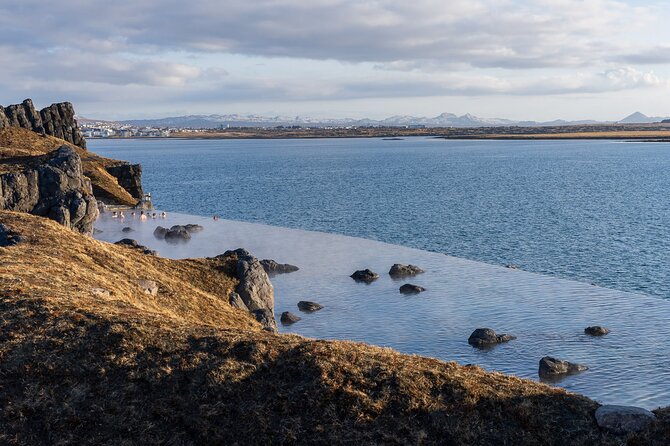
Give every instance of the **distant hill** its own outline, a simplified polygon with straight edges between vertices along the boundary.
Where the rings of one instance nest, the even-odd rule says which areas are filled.
[[[619,123],[628,124],[639,124],[654,123],[658,123],[663,121],[670,120],[670,118],[666,117],[650,117],[640,112],[636,112],[617,122]]]
[[[131,120],[121,121],[121,124],[143,127],[170,127],[199,129],[206,128],[241,127],[265,127],[288,126],[315,127],[378,126],[399,127],[414,126],[437,127],[489,127],[512,126],[558,126],[596,124],[600,122],[593,120],[572,121],[558,120],[548,122],[526,121],[520,121],[498,118],[483,118],[468,114],[459,116],[451,113],[443,113],[434,117],[419,117],[408,115],[394,116],[380,120],[347,118],[341,119],[322,119],[298,116],[293,118],[278,116],[271,117],[256,115],[243,115],[235,114],[221,115],[217,114],[205,115],[192,115],[171,117],[155,119]]]

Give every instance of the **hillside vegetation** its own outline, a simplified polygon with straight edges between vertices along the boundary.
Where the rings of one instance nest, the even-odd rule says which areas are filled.
[[[176,444],[372,444],[537,445],[666,444],[667,424],[660,423],[654,432],[630,439],[608,437],[600,432],[594,420],[595,401],[556,388],[480,369],[351,342],[320,341],[265,332],[248,313],[230,307],[227,297],[237,284],[229,258],[170,260],[143,254],[140,250],[101,242],[68,230],[49,220],[25,214],[0,211],[0,222],[22,242],[0,250],[0,444]],[[158,283],[158,295],[145,294],[137,282],[143,278]]]

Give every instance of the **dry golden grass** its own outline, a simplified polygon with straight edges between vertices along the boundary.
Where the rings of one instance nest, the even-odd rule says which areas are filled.
[[[83,164],[84,174],[91,179],[96,197],[100,197],[124,205],[133,206],[138,202],[124,189],[119,185],[117,180],[105,170],[105,168],[119,163],[119,161],[105,158],[55,137],[41,135],[26,129],[11,127],[0,130],[0,173],[21,171],[24,163],[29,162],[25,157],[30,157],[44,154],[54,150],[64,145],[71,147],[80,155]]]
[[[26,239],[21,244],[0,250],[0,444],[119,444],[123,445],[296,444],[574,445],[666,444],[667,425],[657,425],[652,433],[626,439],[609,437],[598,430],[593,414],[598,404],[586,398],[538,383],[433,359],[400,354],[394,351],[358,343],[309,340],[302,337],[266,333],[247,313],[232,309],[225,298],[237,282],[230,277],[232,262],[222,259],[168,260],[145,255],[130,248],[102,243],[66,229],[44,218],[0,211],[0,222]],[[135,281],[146,277],[161,284],[156,298],[143,294]],[[90,289],[100,287],[112,291],[109,297],[94,296]]]

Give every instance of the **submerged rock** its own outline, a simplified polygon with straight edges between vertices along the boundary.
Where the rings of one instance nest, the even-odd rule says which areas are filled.
[[[369,269],[359,270],[354,272],[350,277],[354,279],[355,281],[360,282],[370,283],[378,279],[379,275]]]
[[[203,226],[196,224],[187,224],[183,226],[185,230],[189,232],[190,233],[201,232],[204,228]]]
[[[468,339],[468,343],[474,346],[488,346],[506,342],[516,339],[516,337],[512,335],[508,334],[496,334],[495,330],[488,328],[478,328],[472,333]]]
[[[124,227],[122,230],[122,232],[127,233],[127,232],[131,232],[134,230],[130,227]]]
[[[544,356],[539,363],[539,370],[538,372],[540,377],[551,377],[560,375],[575,374],[589,369],[587,366],[557,359],[549,356]]]
[[[184,226],[176,225],[165,231],[164,238],[167,242],[174,243],[183,242],[187,241],[191,239],[191,234],[186,230]]]
[[[323,308],[323,306],[317,303],[309,301],[298,301],[297,305],[299,309],[300,310],[304,312],[314,312],[319,310]]]
[[[402,285],[399,289],[400,294],[417,294],[422,292],[426,290],[425,288],[417,285],[409,284],[410,283]]]
[[[299,270],[299,267],[289,264],[280,264],[273,260],[269,259],[265,259],[260,261],[261,264],[267,273],[273,276],[273,275],[289,273],[294,272]]]
[[[157,226],[154,231],[153,233],[154,237],[158,238],[159,239],[164,239],[168,229],[161,226]]]
[[[588,335],[595,336],[602,336],[607,334],[611,331],[609,329],[601,326],[592,326],[585,328],[584,332]]]
[[[422,269],[417,266],[409,264],[409,265],[398,264],[394,264],[389,271],[389,275],[394,278],[398,278],[414,276],[420,274],[424,272]]]
[[[656,417],[652,412],[638,407],[613,405],[605,405],[599,407],[594,414],[599,427],[615,434],[623,435],[632,432],[639,432],[645,430],[649,425],[655,421]]]
[[[286,311],[281,314],[280,319],[281,323],[285,325],[290,325],[302,319],[298,316],[290,312]]]

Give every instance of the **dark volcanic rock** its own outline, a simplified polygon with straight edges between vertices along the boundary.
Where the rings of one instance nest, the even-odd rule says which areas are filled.
[[[400,294],[417,294],[422,292],[426,290],[425,288],[417,285],[409,284],[410,283],[402,285],[399,289]]]
[[[0,247],[4,247],[13,246],[18,244],[22,242],[23,240],[21,236],[9,230],[7,227],[0,223]]]
[[[394,278],[410,277],[425,272],[417,266],[413,265],[394,264],[389,271],[389,275]]]
[[[229,297],[229,302],[232,307],[243,310],[248,312],[249,310],[248,308],[238,293],[234,292],[232,292]]]
[[[506,342],[516,339],[516,337],[512,335],[506,334],[502,334],[498,335],[493,329],[487,328],[479,328],[474,330],[468,339],[468,343],[474,346],[488,346]]]
[[[236,262],[235,273],[239,283],[236,289],[236,295],[229,298],[231,305],[241,308],[241,306],[234,303],[239,299],[250,313],[263,325],[266,330],[276,332],[277,328],[276,321],[274,315],[274,290],[269,278],[258,259],[250,255],[248,251],[241,249],[227,251],[223,254],[215,257],[218,259],[223,259],[232,257]]]
[[[134,230],[130,227],[124,227],[122,230],[122,232],[127,233],[127,232],[131,232]]]
[[[65,226],[89,235],[93,228],[93,224],[98,215],[97,202],[93,196],[90,180],[83,175],[81,159],[74,150],[66,146],[42,156],[32,157],[31,166],[22,172],[7,173],[0,176],[0,209],[29,213],[50,218]]]
[[[323,308],[323,306],[317,303],[309,301],[299,301],[297,305],[299,309],[300,310],[304,312],[312,312],[317,311]]]
[[[602,336],[607,334],[611,331],[610,330],[604,327],[600,326],[592,326],[585,328],[584,332],[588,335],[595,336]]]
[[[179,225],[175,225],[165,232],[164,237],[167,242],[174,243],[183,242],[187,241],[191,239],[191,234],[186,230],[184,226]]]
[[[276,333],[277,331],[276,322],[273,311],[266,309],[252,310],[251,312],[254,316],[258,322],[260,322],[264,330]]]
[[[290,312],[286,311],[281,314],[280,319],[281,323],[285,325],[290,325],[302,319],[298,316]]]
[[[260,261],[262,265],[266,272],[271,276],[279,274],[283,274],[298,271],[299,269],[298,267],[293,265],[287,264],[280,264],[273,260],[269,259],[265,259]]]
[[[143,245],[141,245],[134,239],[125,238],[116,242],[115,241],[115,245],[119,245],[128,246],[139,250],[143,252],[143,254],[152,255],[156,256],[157,252]]]
[[[201,232],[204,229],[203,226],[195,224],[188,224],[183,226],[189,233]]]
[[[68,102],[63,102],[50,105],[40,111],[40,116],[45,134],[57,137],[83,148],[86,148],[86,142],[76,121],[74,118],[75,114],[72,104]]]
[[[163,239],[164,239],[168,229],[161,226],[157,226],[154,231],[153,234],[156,238]]]
[[[650,424],[656,420],[656,416],[650,411],[637,407],[629,406],[605,405],[599,407],[594,414],[599,427],[618,435],[622,435],[634,432],[639,432],[648,428]]]
[[[588,370],[587,366],[557,359],[549,356],[544,356],[539,363],[539,373],[540,377],[550,377],[560,375],[573,374]]]
[[[106,168],[107,172],[116,178],[120,186],[124,188],[132,197],[138,200],[143,198],[144,193],[141,180],[142,172],[142,168],[140,164],[117,164],[119,165],[111,166]]]
[[[369,269],[359,270],[353,273],[350,277],[354,279],[355,281],[360,282],[370,283],[378,279],[380,276]]]

